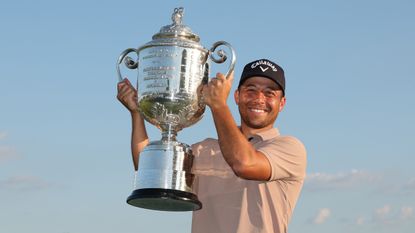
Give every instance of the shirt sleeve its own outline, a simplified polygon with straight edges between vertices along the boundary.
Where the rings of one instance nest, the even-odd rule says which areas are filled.
[[[293,137],[282,137],[277,140],[260,146],[257,150],[263,153],[267,158],[270,164],[272,169],[271,174],[269,181],[280,180],[304,180],[306,173],[306,151],[304,145],[297,139]]]

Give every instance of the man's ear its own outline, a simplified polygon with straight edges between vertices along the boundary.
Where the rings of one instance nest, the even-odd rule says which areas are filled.
[[[239,89],[235,90],[234,95],[234,99],[236,104],[239,105],[239,90],[237,90]]]
[[[286,103],[286,97],[284,97],[286,96],[282,97],[280,101],[279,111],[280,113],[283,109]]]

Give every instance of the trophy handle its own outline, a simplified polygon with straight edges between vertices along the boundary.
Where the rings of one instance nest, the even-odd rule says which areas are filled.
[[[212,47],[209,51],[210,57],[212,61],[219,64],[225,62],[227,59],[228,58],[225,51],[221,49],[216,52],[217,56],[219,56],[220,57],[216,59],[213,55],[217,47],[221,46],[222,45],[228,47],[231,51],[232,55],[232,59],[230,63],[229,68],[225,76],[228,80],[230,73],[234,70],[236,59],[236,57],[235,52],[233,48],[228,42],[222,41],[217,41],[219,42],[215,42]]]
[[[138,55],[138,50],[133,48],[128,48],[122,52],[118,58],[116,66],[117,68],[118,78],[120,82],[124,79],[123,78],[120,69],[120,65],[124,60],[124,64],[130,69],[137,69],[138,67],[138,60],[136,61],[134,61],[131,57],[127,56],[129,53],[134,52]]]

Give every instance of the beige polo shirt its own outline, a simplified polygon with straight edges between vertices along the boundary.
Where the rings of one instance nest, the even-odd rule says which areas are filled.
[[[306,151],[302,143],[296,138],[289,136],[280,136],[278,130],[274,128],[254,136],[250,141],[256,149],[266,155],[271,165],[272,173],[269,181],[255,181],[242,179],[236,176],[223,158],[217,139],[207,139],[192,146],[195,157],[193,171],[196,175],[194,190],[204,207],[200,210],[193,212],[192,233],[285,233],[294,208],[302,187],[306,172]]]

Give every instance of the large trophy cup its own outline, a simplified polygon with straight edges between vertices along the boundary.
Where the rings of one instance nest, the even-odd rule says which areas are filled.
[[[134,182],[134,191],[127,199],[127,203],[137,207],[156,210],[173,211],[192,211],[202,208],[202,204],[192,190],[194,175],[192,171],[193,155],[189,145],[176,141],[177,132],[194,124],[201,119],[205,110],[205,104],[201,98],[200,86],[208,82],[209,74],[209,59],[216,63],[224,63],[227,59],[226,52],[222,50],[215,50],[220,46],[226,46],[232,54],[228,71],[226,77],[233,71],[236,59],[234,49],[226,42],[218,40],[209,51],[199,44],[200,38],[186,26],[182,24],[183,8],[176,8],[172,16],[173,23],[161,28],[160,32],[154,35],[151,41],[136,49],[130,48],[122,52],[117,61],[117,70],[120,81],[123,79],[120,70],[120,65],[123,61],[129,69],[138,69],[137,85],[139,110],[145,120],[159,128],[162,132],[162,140],[150,142],[139,155],[139,163]],[[136,53],[137,61],[126,55]]]

